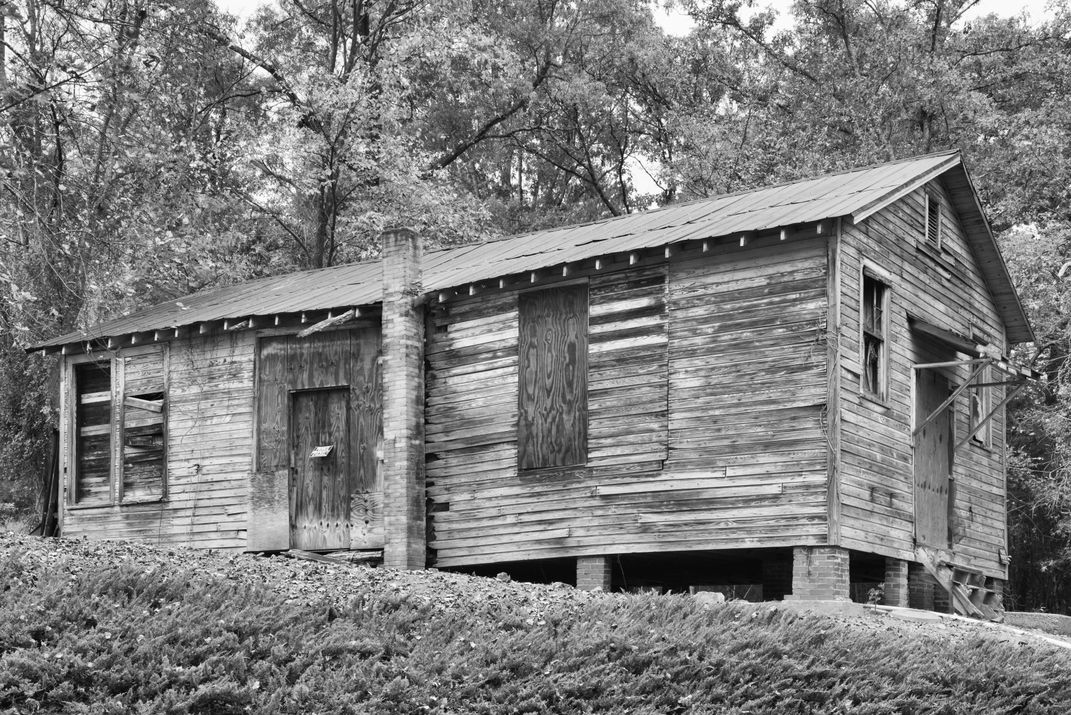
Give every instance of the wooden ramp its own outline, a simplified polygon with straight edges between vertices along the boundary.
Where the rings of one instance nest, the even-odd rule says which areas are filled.
[[[915,551],[917,559],[942,588],[946,590],[955,613],[980,619],[999,622],[1003,621],[1002,593],[994,578],[985,576],[982,572],[952,563],[945,552],[924,547],[917,547]]]

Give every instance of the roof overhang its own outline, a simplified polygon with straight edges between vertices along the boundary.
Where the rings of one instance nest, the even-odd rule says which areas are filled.
[[[966,239],[974,254],[986,285],[993,299],[997,311],[1005,326],[1008,341],[1013,344],[1034,341],[1034,335],[1023,307],[976,190],[959,153],[950,153],[947,159],[851,214],[852,222],[859,223],[933,180],[940,179],[948,192],[963,228]]]
[[[934,325],[908,313],[908,321],[910,329],[914,332],[922,334],[937,341],[945,346],[963,354],[975,357],[990,355],[991,351],[986,344],[975,341],[968,337],[946,328]]]
[[[987,220],[958,152],[942,152],[865,168],[741,192],[635,214],[492,241],[430,251],[423,258],[424,287],[428,294],[468,285],[472,289],[508,276],[570,270],[587,262],[599,263],[600,257],[656,252],[665,246],[666,255],[687,244],[714,245],[714,239],[739,239],[742,245],[756,235],[776,232],[782,239],[801,234],[800,227],[816,228],[819,235],[831,219],[862,221],[930,181],[940,179],[946,186],[1011,343],[1033,340],[1033,335]],[[271,277],[207,290],[96,325],[87,331],[71,333],[33,345],[29,350],[62,350],[105,349],[184,334],[282,326],[280,320],[292,323],[298,315],[303,330],[308,322],[330,321],[349,309],[356,313],[382,301],[382,269],[378,260]]]

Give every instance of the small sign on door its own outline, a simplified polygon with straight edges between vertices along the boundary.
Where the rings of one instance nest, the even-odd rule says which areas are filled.
[[[334,448],[334,445],[325,445],[321,446],[317,446],[312,449],[309,455],[309,459],[316,458],[324,458],[330,455]]]

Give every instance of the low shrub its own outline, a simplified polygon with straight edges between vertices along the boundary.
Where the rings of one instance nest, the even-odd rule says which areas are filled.
[[[565,587],[535,586],[429,572],[402,574],[385,570],[349,569],[273,559],[160,551],[137,547],[7,536],[0,545],[0,712],[286,713],[809,713],[1070,712],[1069,651],[994,637],[979,628],[900,624],[879,618],[851,619],[796,615],[773,607],[736,603],[705,609],[686,596],[633,596],[581,593]]]

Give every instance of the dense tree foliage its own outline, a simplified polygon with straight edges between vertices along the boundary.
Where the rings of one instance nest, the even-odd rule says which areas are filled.
[[[646,207],[952,147],[964,151],[1039,338],[1019,356],[1047,374],[1047,382],[1019,398],[1012,408],[1013,603],[1018,607],[1071,608],[1071,419],[1065,359],[1071,349],[1067,281],[1071,279],[1071,152],[1067,140],[1071,111],[1071,16],[1064,1],[1044,24],[991,16],[966,20],[972,0],[799,0],[786,24],[740,0],[680,0],[695,26],[685,37],[669,36],[655,23],[655,0],[281,0],[242,23],[221,13],[207,0],[0,0],[0,500],[31,505],[47,461],[51,415],[48,360],[21,353],[26,342],[200,287],[301,267],[324,266],[375,255],[377,234],[389,224],[413,224],[439,246],[639,210]]]

